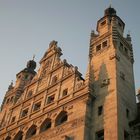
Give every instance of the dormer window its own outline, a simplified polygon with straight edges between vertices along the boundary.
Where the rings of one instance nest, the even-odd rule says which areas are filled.
[[[106,20],[102,21],[100,25],[103,26],[106,24]]]

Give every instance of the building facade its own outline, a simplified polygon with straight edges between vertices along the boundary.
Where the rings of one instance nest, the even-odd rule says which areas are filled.
[[[104,15],[97,23],[97,33],[92,31],[90,40],[89,53],[89,59],[87,72],[84,79],[77,68],[70,64],[65,60],[61,60],[62,50],[57,45],[57,41],[52,41],[40,62],[40,66],[39,71],[35,72],[36,64],[35,60],[30,60],[27,64],[26,68],[19,72],[16,76],[16,84],[11,83],[6,93],[1,107],[0,118],[0,140],[69,140],[140,140],[139,125],[138,115],[139,115],[136,102],[135,91],[133,67],[134,60],[133,57],[133,48],[131,42],[131,38],[129,34],[125,37],[123,36],[125,24],[120,17],[118,17],[114,8],[109,7],[105,10]]]

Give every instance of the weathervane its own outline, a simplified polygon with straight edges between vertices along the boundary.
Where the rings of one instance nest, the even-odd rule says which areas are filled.
[[[35,58],[35,53],[33,56],[33,61]]]
[[[110,8],[112,5],[112,0],[110,0]]]

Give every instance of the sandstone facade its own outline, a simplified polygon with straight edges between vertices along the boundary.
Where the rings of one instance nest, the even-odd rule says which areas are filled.
[[[52,41],[40,62],[40,69],[35,73],[36,63],[33,59],[27,63],[27,67],[21,71],[16,75],[17,79],[15,85],[11,83],[6,94],[1,107],[0,118],[0,140],[23,140],[27,139],[32,140],[104,140],[140,140],[139,121],[135,121],[138,114],[135,93],[133,65],[134,61],[133,56],[133,48],[131,42],[131,38],[129,34],[125,37],[123,36],[125,24],[120,17],[118,17],[114,8],[109,7],[105,11],[104,16],[97,23],[97,34],[92,30],[89,51],[89,60],[88,69],[85,78],[83,78],[77,67],[70,64],[65,60],[61,60],[62,50],[57,45],[57,41]],[[135,134],[137,131],[137,137]]]

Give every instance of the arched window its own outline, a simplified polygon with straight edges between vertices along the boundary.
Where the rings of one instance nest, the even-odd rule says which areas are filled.
[[[5,140],[11,140],[11,137],[9,136],[7,136]]]
[[[14,138],[14,140],[22,140],[23,136],[23,132],[21,131],[19,131]]]
[[[52,119],[46,118],[48,119],[44,119],[46,120],[41,124],[40,131],[41,132],[43,132],[51,128],[51,123],[52,125],[51,120]]]
[[[37,126],[36,125],[32,125],[28,130],[26,134],[26,139],[27,139],[35,135],[36,134]]]
[[[67,121],[68,117],[67,112],[65,111],[64,111],[60,112],[60,113],[57,117],[55,121],[55,125],[57,126],[62,124]]]

